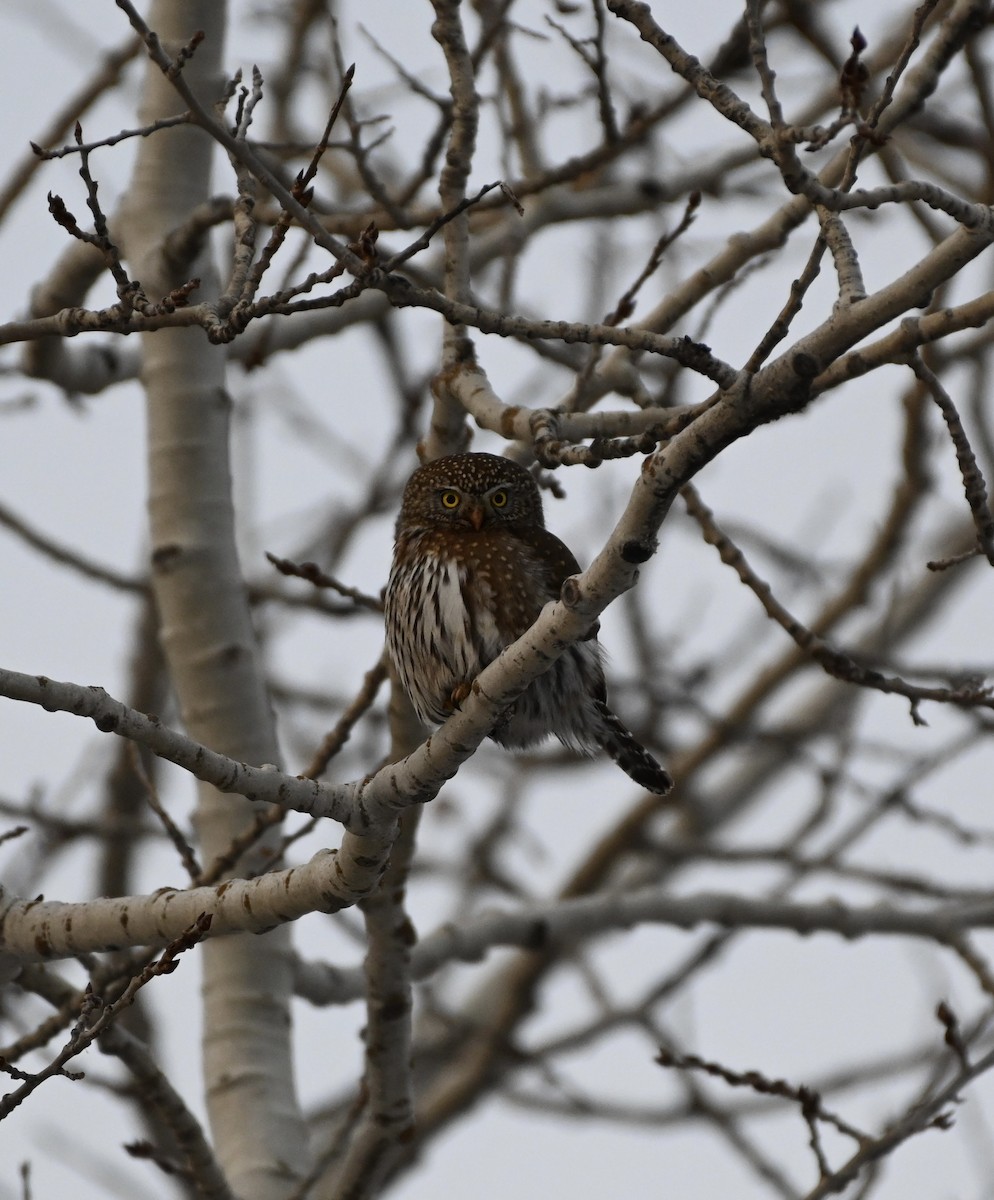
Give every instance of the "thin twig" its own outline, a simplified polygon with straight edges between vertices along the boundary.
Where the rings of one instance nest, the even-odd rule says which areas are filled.
[[[968,505],[976,528],[979,548],[990,564],[994,566],[994,522],[987,486],[955,405],[939,379],[924,362],[920,355],[916,353],[909,358],[909,364],[916,375],[925,385],[942,414],[954,447]]]
[[[799,647],[807,653],[829,674],[836,678],[856,685],[906,697],[911,701],[911,717],[916,724],[924,724],[917,708],[921,701],[929,700],[968,707],[994,708],[992,689],[979,684],[953,688],[931,687],[913,684],[862,666],[803,625],[773,596],[771,588],[751,568],[741,551],[721,529],[692,486],[686,484],[681,492],[688,510],[701,526],[706,541],[717,549],[722,561],[734,569],[743,583],[757,596],[767,614],[783,628]]]

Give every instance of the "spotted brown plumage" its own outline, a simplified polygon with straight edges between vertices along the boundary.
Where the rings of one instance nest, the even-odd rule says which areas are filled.
[[[415,471],[406,486],[396,529],[395,551],[385,598],[386,640],[400,680],[422,722],[441,724],[466,695],[475,676],[532,625],[547,602],[558,599],[563,581],[580,569],[569,548],[545,527],[540,492],[531,474],[512,460],[479,452],[440,458]],[[608,707],[600,647],[594,632],[585,640],[571,645],[507,710],[490,736],[503,747],[524,748],[552,735],[571,748],[588,754],[602,748],[636,783],[662,795],[673,786],[669,775]]]

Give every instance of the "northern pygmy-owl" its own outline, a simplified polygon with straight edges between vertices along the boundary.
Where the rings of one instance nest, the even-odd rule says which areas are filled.
[[[475,676],[533,624],[546,602],[558,599],[564,579],[580,570],[572,552],[546,528],[539,489],[529,472],[510,460],[485,452],[439,458],[415,471],[406,485],[397,526],[394,555],[385,598],[386,640],[401,683],[423,723],[442,723],[466,696]],[[670,776],[607,706],[601,651],[595,635],[572,645],[505,712],[490,737],[508,749],[529,746],[552,734],[567,746],[588,754],[603,749],[637,784],[663,795],[673,786]]]

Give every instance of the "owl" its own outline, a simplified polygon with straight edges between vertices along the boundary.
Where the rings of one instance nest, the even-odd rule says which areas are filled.
[[[545,528],[540,492],[529,472],[511,460],[488,453],[469,453],[437,459],[415,471],[406,485],[396,529],[395,549],[385,597],[386,638],[399,680],[423,723],[443,723],[467,695],[474,678],[532,625],[547,602],[558,599],[563,581],[580,569],[568,547]],[[570,748],[589,755],[603,749],[638,785],[662,795],[672,788],[671,777],[608,707],[601,650],[594,631],[587,639],[573,644],[505,711],[490,737],[505,748],[525,748],[553,735]]]

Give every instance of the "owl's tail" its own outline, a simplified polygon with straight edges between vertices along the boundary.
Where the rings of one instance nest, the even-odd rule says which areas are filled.
[[[595,700],[594,704],[602,723],[599,739],[601,746],[613,760],[634,782],[652,792],[661,795],[667,794],[673,788],[673,779],[661,764],[636,739],[609,707],[602,700]]]

